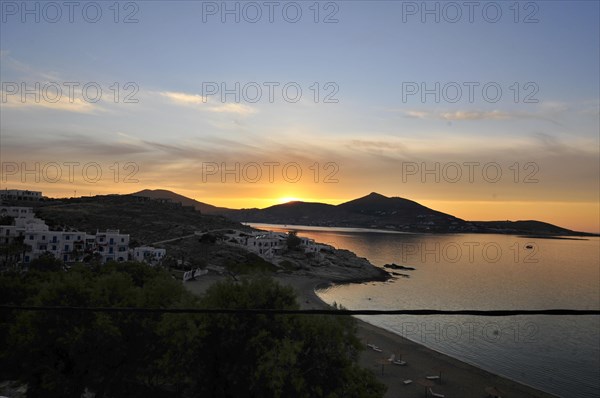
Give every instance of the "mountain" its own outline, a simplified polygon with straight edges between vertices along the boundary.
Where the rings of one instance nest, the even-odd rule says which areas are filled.
[[[224,217],[204,214],[190,207],[162,201],[146,200],[140,200],[140,196],[128,195],[107,195],[103,196],[83,197],[65,199],[50,199],[33,203],[37,217],[44,219],[50,227],[62,229],[66,227],[93,233],[97,230],[116,229],[131,235],[131,239],[139,244],[150,244],[159,241],[192,235],[197,231],[228,228],[240,230],[243,226]]]
[[[448,214],[431,209],[414,201],[399,197],[389,197],[373,192],[366,196],[337,205],[297,201],[276,205],[262,209],[255,208],[238,210],[220,207],[197,201],[167,190],[150,190],[146,189],[129,195],[136,197],[147,197],[155,199],[165,199],[174,203],[180,203],[184,206],[192,206],[204,214],[224,216],[234,221],[243,222],[338,227],[372,228],[411,232],[458,233],[497,233],[548,236],[587,236],[596,235],[574,231],[536,220],[516,221],[466,221]]]
[[[373,192],[367,196],[337,205],[332,205],[319,203],[295,202],[272,206],[264,209],[244,209],[228,213],[227,217],[237,221],[283,224],[293,224],[319,226],[360,227],[369,228],[384,228],[398,230],[441,232],[445,231],[464,230],[468,226],[466,222],[453,216],[430,209],[413,201],[398,197],[388,197]]]
[[[340,204],[338,207],[350,213],[370,216],[380,218],[385,218],[387,224],[400,225],[406,225],[415,223],[421,224],[425,221],[428,225],[432,222],[437,223],[444,223],[457,225],[465,222],[453,216],[437,211],[433,210],[413,201],[399,197],[387,197],[377,193],[374,192],[364,197]]]
[[[202,202],[184,196],[168,190],[158,189],[155,190],[145,189],[144,190],[130,194],[131,196],[146,197],[154,199],[165,199],[175,203],[180,203],[184,206],[191,206],[198,210],[204,214],[224,214],[231,210],[227,208],[218,207]]]
[[[534,220],[520,220],[518,221],[472,221],[471,223],[477,227],[483,229],[493,232],[532,235],[530,234],[551,235],[571,235],[575,234],[580,235],[589,235],[584,233],[580,233],[551,224]]]

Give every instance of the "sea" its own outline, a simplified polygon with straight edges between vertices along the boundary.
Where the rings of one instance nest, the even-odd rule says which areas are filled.
[[[298,234],[338,248],[350,250],[377,266],[392,264],[415,269],[387,269],[396,273],[394,280],[384,282],[338,285],[316,292],[325,302],[340,304],[349,309],[445,309],[449,310],[550,309],[600,309],[600,237],[554,239],[496,234],[417,234],[378,230],[262,224],[253,224],[255,228],[278,231],[298,230]],[[449,316],[397,316],[377,315],[358,318],[450,356],[497,374],[562,397],[600,397],[600,316],[567,316],[525,315],[505,317]]]

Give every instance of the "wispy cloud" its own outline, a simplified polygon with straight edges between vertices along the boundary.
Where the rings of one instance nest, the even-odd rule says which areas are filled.
[[[523,112],[494,110],[490,111],[472,110],[444,111],[433,111],[411,110],[402,111],[407,118],[425,119],[434,119],[449,121],[469,121],[492,120],[527,119],[534,119],[543,120],[555,124],[561,124],[544,113],[555,113],[557,108],[551,107],[545,112]]]
[[[252,114],[257,113],[257,109],[247,105],[238,103],[227,103],[215,104],[211,103],[207,97],[196,94],[192,94],[181,92],[166,91],[158,93],[163,97],[167,98],[172,103],[181,106],[192,107],[201,111],[216,113],[221,113],[234,114],[242,116],[246,116]]]
[[[20,95],[17,95],[0,91],[0,96],[3,109],[4,108],[20,109],[43,108],[53,110],[81,113],[92,114],[103,110],[102,108],[94,103],[88,102],[78,98],[74,98],[70,99],[66,96],[61,96],[56,102],[51,102],[47,100],[41,99],[37,102],[34,98],[28,97],[27,99],[23,100]]]
[[[247,105],[236,103],[228,103],[220,105],[212,106],[208,107],[208,111],[216,113],[231,113],[241,115],[248,115],[256,113],[256,109]]]
[[[167,98],[172,102],[179,105],[189,106],[200,105],[207,102],[207,98],[200,95],[194,94],[188,94],[180,92],[161,92],[160,95]]]

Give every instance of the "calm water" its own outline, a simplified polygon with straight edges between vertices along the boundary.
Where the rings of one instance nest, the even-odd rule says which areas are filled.
[[[414,271],[396,270],[411,277],[400,277],[390,282],[338,286],[318,293],[328,303],[338,302],[350,309],[542,309],[552,308],[600,309],[600,241],[597,237],[586,240],[565,240],[524,238],[515,236],[470,234],[450,235],[401,234],[348,229],[320,228],[316,230],[301,229],[299,234],[336,247],[348,249],[380,266],[389,263],[415,267]],[[362,319],[434,349],[496,373],[564,397],[600,397],[600,316],[529,316],[484,318],[469,316],[370,316]],[[268,226],[255,224],[256,228],[287,230],[281,226]]]

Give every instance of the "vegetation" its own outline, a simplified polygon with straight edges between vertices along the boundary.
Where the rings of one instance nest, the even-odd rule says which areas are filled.
[[[20,236],[15,238],[13,242],[4,244],[0,244],[0,269],[11,268],[15,269],[18,267],[20,260],[24,255],[24,253],[30,250],[32,248],[30,246],[24,243],[24,236]]]
[[[287,247],[288,250],[292,251],[296,250],[300,248],[302,242],[300,238],[297,235],[297,231],[289,231],[288,234],[286,241]]]
[[[118,313],[79,311],[41,312],[0,311],[0,378],[19,379],[28,385],[28,397],[79,397],[86,388],[95,392],[97,397],[186,397],[199,396],[222,397],[381,397],[385,388],[376,381],[372,373],[357,367],[356,360],[360,344],[355,335],[355,326],[351,318],[290,315],[220,314],[163,314],[132,312]],[[21,305],[129,307],[262,308],[298,309],[293,291],[263,278],[216,284],[201,299],[193,296],[163,270],[136,263],[111,263],[103,266],[90,267],[78,265],[67,271],[33,271],[23,274],[5,272],[0,275],[0,303]]]
[[[130,234],[132,244],[137,245],[151,244],[159,241],[191,235],[196,231],[229,228],[241,229],[248,228],[219,216],[204,215],[193,209],[149,199],[145,200],[127,195],[118,195],[114,196],[102,196],[44,201],[36,204],[36,216],[45,220],[50,227],[59,229],[72,228],[90,233],[94,233],[97,229],[101,231],[108,229],[119,229],[121,233]]]
[[[0,216],[0,225],[2,225],[9,226],[14,224],[14,217],[7,215],[3,216]]]

